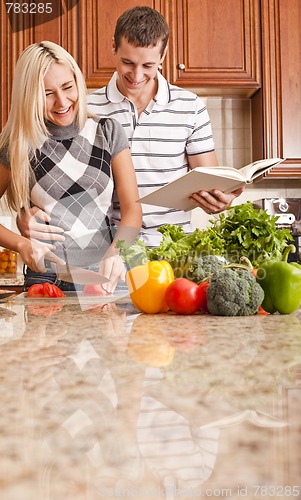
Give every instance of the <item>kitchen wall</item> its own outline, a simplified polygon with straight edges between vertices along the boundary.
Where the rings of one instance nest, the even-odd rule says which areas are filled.
[[[251,112],[251,101],[246,98],[226,98],[210,97],[206,98],[202,97],[207,107],[210,117],[219,165],[226,165],[239,168],[252,162]],[[287,197],[301,197],[300,183],[295,180],[279,180],[265,179],[247,187],[244,192],[233,204],[238,204],[248,201],[252,201],[264,198]],[[203,228],[208,224],[208,220],[213,218],[206,214],[200,209],[193,210],[193,224],[197,227]]]

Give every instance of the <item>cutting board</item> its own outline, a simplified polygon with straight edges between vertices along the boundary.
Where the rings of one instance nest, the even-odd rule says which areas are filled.
[[[64,292],[66,296],[61,298],[39,297],[28,297],[27,292],[23,292],[18,295],[14,298],[14,302],[27,302],[28,300],[33,301],[39,301],[55,303],[60,302],[67,302],[74,301],[78,300],[78,302],[82,303],[105,304],[118,301],[129,296],[129,292],[124,292],[114,293],[109,295],[103,296],[98,296],[86,295],[79,291],[77,292]]]

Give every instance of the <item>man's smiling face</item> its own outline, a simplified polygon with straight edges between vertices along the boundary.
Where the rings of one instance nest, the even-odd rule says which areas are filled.
[[[157,70],[164,58],[161,54],[161,47],[162,41],[158,42],[156,46],[144,47],[138,47],[128,42],[126,38],[123,37],[116,53],[115,51],[116,63],[116,69],[118,74],[117,85],[120,92],[126,97],[135,96],[145,92],[146,88],[152,87],[157,76]]]

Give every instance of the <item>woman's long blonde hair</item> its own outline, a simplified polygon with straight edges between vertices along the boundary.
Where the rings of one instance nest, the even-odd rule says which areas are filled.
[[[12,89],[11,107],[8,120],[0,135],[0,150],[6,147],[11,171],[11,180],[6,193],[8,206],[18,212],[22,209],[28,210],[30,206],[30,181],[33,175],[30,163],[38,150],[49,136],[45,122],[46,97],[44,83],[44,77],[52,64],[57,63],[63,64],[73,73],[78,91],[78,100],[77,119],[79,130],[83,128],[88,116],[92,116],[87,110],[87,102],[85,81],[80,69],[72,56],[60,46],[50,41],[45,41],[28,46],[19,57],[16,65]]]

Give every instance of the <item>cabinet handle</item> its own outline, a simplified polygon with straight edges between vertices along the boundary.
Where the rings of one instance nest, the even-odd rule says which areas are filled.
[[[183,70],[185,70],[185,64],[184,63],[180,63],[178,66],[178,69]]]

